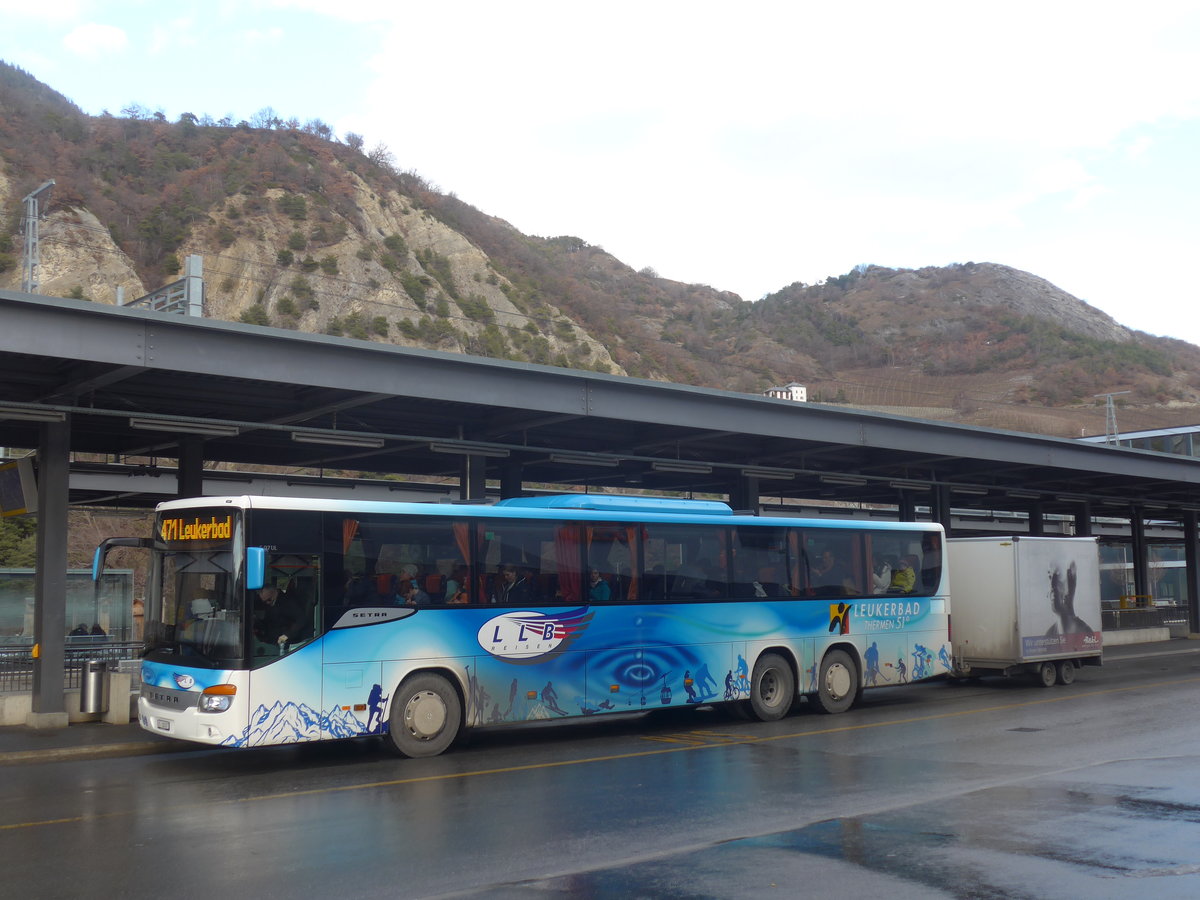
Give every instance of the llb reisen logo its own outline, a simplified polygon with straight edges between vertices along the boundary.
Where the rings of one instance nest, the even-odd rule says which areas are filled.
[[[551,614],[530,611],[511,611],[487,620],[478,631],[478,641],[481,647],[492,656],[517,663],[531,663],[562,652],[584,632],[594,615],[584,607]]]

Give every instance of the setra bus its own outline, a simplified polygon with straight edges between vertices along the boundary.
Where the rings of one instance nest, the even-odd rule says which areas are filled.
[[[950,671],[949,604],[941,525],[781,518],[736,514],[722,502],[573,494],[505,499],[493,505],[402,503],[261,497],[204,497],[159,504],[153,538],[111,538],[96,549],[97,578],[109,546],[143,546],[150,551],[138,711],[141,728],[184,740],[236,748],[381,734],[405,757],[440,754],[466,729],[533,720],[722,703],[763,721],[782,718],[801,695],[829,714],[850,709],[865,688],[919,680]]]

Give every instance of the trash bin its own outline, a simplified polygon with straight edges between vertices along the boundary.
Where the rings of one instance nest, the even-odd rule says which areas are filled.
[[[83,664],[81,675],[80,706],[81,713],[103,713],[107,711],[109,682],[107,675],[108,671],[108,662],[101,660],[86,660]]]

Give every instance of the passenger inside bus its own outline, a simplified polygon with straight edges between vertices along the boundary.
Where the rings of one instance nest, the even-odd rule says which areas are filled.
[[[282,651],[288,644],[312,638],[312,623],[302,602],[297,598],[273,585],[267,585],[258,591],[254,609],[254,632],[257,643],[265,647],[277,646]]]
[[[501,582],[496,593],[495,602],[504,605],[530,605],[532,601],[532,587],[525,571],[519,571],[515,565],[504,565],[501,569]]]
[[[409,579],[405,578],[399,581],[396,598],[399,605],[414,607],[428,607],[431,603],[431,599],[428,593],[421,589]]]
[[[599,569],[593,568],[589,572],[588,601],[591,603],[604,603],[609,602],[612,598],[612,591],[610,585],[601,576]]]
[[[891,585],[895,561],[894,557],[887,556],[879,559],[873,567],[872,576],[872,586],[874,594],[884,594]]]
[[[459,564],[452,571],[446,582],[444,596],[446,604],[465,604],[469,602],[468,584],[469,580],[469,571],[466,565]]]
[[[901,558],[893,572],[891,582],[888,593],[911,593],[916,587],[915,557],[910,555]]]
[[[833,548],[828,546],[823,549],[813,570],[813,585],[818,596],[838,596],[856,592],[847,567],[838,557]]]

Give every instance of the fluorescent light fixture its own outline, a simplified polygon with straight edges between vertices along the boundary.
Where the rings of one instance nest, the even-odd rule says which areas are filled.
[[[0,406],[0,419],[40,422],[65,422],[66,415],[63,411],[20,407]]]
[[[662,461],[651,463],[652,470],[659,472],[693,474],[708,474],[713,471],[713,467],[705,463],[682,461]]]
[[[1170,508],[1168,504],[1164,504],[1148,502],[1141,505],[1146,509],[1161,510],[1165,510]]]
[[[867,483],[867,479],[862,477],[846,475],[821,475],[819,478],[820,482],[827,484],[857,486],[865,486]]]
[[[1020,499],[1041,499],[1041,494],[1037,492],[1020,490],[1009,490],[1005,492],[1009,498]]]
[[[508,458],[511,452],[507,449],[485,445],[460,442],[432,442],[428,445],[431,452],[465,456],[475,456],[495,458]]]
[[[987,488],[963,486],[952,485],[951,489],[953,493],[965,495],[976,495],[981,496],[990,493]]]
[[[889,487],[901,490],[926,491],[931,489],[932,485],[928,483],[922,482],[903,480],[893,480],[888,482]]]
[[[332,431],[291,431],[291,438],[294,442],[334,446],[370,448],[378,449],[383,447],[385,442],[383,438],[349,434],[342,434]]]
[[[562,453],[549,455],[549,461],[561,464],[612,468],[619,466],[620,460],[611,457],[591,456],[584,454],[576,454]]]
[[[787,480],[794,479],[795,473],[793,470],[769,467],[744,467],[742,470],[742,476],[749,478]]]
[[[1078,503],[1084,503],[1088,502],[1087,498],[1079,496],[1056,495],[1054,499],[1059,502]]]
[[[191,434],[214,437],[231,437],[239,434],[238,426],[213,423],[145,417],[130,417],[129,426],[137,430],[159,431],[186,434]]]

